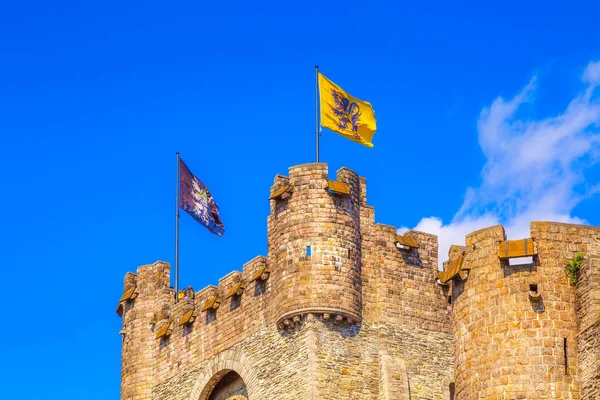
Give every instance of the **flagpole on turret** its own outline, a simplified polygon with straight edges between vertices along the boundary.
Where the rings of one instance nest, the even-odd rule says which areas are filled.
[[[175,226],[175,303],[179,302],[178,301],[178,288],[179,246],[179,208],[180,186],[180,157],[179,152],[176,152],[176,203]]]
[[[316,162],[319,163],[319,107],[319,83],[318,74],[319,74],[318,70],[318,66],[319,65],[315,66],[316,79],[316,83],[315,110],[316,132]]]

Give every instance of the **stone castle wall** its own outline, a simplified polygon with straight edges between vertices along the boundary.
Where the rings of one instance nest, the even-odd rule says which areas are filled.
[[[596,256],[589,257],[584,264],[580,273],[576,288],[577,294],[578,333],[576,337],[579,369],[581,399],[593,399],[600,398],[600,257]]]
[[[465,262],[469,277],[465,280],[455,279],[453,291],[457,293],[453,306],[456,377],[456,398],[460,400],[497,398],[532,399],[552,398],[565,399],[580,399],[577,344],[578,320],[576,309],[576,292],[565,274],[564,260],[571,259],[577,252],[584,252],[590,257],[597,254],[600,230],[588,227],[535,221],[531,226],[531,235],[537,247],[537,256],[528,264],[512,265],[498,258],[498,244],[507,238],[501,226],[490,227],[468,235],[466,239]],[[539,299],[529,296],[533,284],[538,287]]]
[[[169,282],[169,264],[159,262],[152,265],[138,268],[137,275],[129,273],[125,276],[124,287],[125,291],[136,288],[137,296],[134,300],[129,300],[123,303],[123,328],[121,332],[123,340],[122,347],[122,362],[121,399],[143,400],[151,398],[154,381],[154,371],[156,366],[154,338],[150,329],[149,322],[154,314],[163,309],[160,305],[169,303],[172,297],[171,292],[168,288]]]
[[[349,194],[334,194],[327,190],[329,177],[326,164],[307,164],[290,168],[289,176],[276,176],[271,192],[271,214],[268,218],[268,252],[222,278],[217,286],[209,286],[176,304],[169,280],[169,265],[161,262],[139,267],[136,274],[126,274],[124,290],[136,289],[133,298],[120,302],[123,324],[121,400],[366,399],[447,399],[578,398],[584,390],[597,395],[598,331],[592,316],[600,306],[598,263],[590,262],[576,288],[569,285],[559,262],[579,251],[599,255],[598,229],[534,222],[531,229],[540,253],[534,266],[506,266],[498,260],[497,245],[505,236],[500,225],[468,235],[466,248],[454,246],[450,253],[465,252],[465,271],[448,286],[438,281],[437,236],[411,231],[404,235],[415,240],[419,248],[397,249],[395,227],[374,223],[374,208],[366,204],[366,180],[345,167],[338,171],[334,180],[348,185]],[[538,283],[544,306],[533,309],[527,295],[531,283]],[[568,369],[565,375],[562,339],[567,338]],[[193,322],[180,325],[180,321],[194,312]],[[236,287],[238,295],[228,296]]]

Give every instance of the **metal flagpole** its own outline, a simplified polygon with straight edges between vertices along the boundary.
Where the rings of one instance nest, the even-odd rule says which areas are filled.
[[[180,186],[180,159],[179,152],[176,152],[176,198],[175,231],[175,303],[179,302],[178,301],[178,287],[179,253],[179,208]]]
[[[316,93],[315,100],[316,98],[315,110],[316,132],[316,162],[319,163],[319,107],[319,89],[318,70],[318,66],[319,65],[315,66],[316,80]]]

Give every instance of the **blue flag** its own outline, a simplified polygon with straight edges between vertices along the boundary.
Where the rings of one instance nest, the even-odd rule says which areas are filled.
[[[180,208],[185,211],[201,224],[217,235],[222,236],[224,232],[224,226],[219,215],[219,208],[206,186],[191,172],[181,158],[180,161]]]

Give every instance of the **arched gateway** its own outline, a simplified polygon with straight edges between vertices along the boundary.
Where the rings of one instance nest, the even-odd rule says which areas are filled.
[[[228,372],[222,371],[224,374],[209,393],[208,400],[248,400],[248,395],[246,386],[239,374],[234,371],[230,371]],[[223,375],[220,372],[218,376]]]
[[[252,369],[252,365],[242,353],[234,350],[227,350],[214,357],[209,362],[203,370],[202,374],[198,377],[190,394],[189,400],[247,400],[255,398],[252,395],[256,390],[255,386],[257,381]]]

